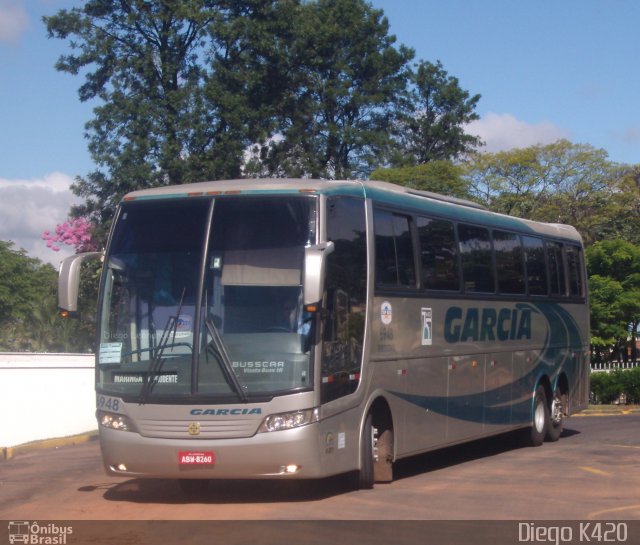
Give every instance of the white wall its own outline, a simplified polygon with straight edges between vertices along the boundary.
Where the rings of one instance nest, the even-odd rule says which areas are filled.
[[[10,447],[37,440],[68,436],[96,430],[94,380],[94,369],[95,359],[93,354],[45,354],[23,353],[0,353],[0,447]]]

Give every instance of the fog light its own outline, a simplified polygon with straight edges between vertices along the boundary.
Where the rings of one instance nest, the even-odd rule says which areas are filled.
[[[284,467],[284,473],[289,474],[294,474],[300,471],[301,470],[301,466],[295,464],[291,464]]]
[[[121,463],[122,464],[118,464],[117,469],[117,470],[122,471],[127,471],[127,469],[126,465]]]

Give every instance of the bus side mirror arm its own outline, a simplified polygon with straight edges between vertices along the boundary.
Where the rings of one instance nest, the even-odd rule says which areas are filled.
[[[331,241],[316,245],[305,247],[304,278],[304,305],[316,304],[321,301],[323,296],[325,275],[326,261],[327,256],[334,251],[336,245]]]
[[[91,259],[97,259],[102,256],[102,252],[85,252],[87,253],[78,254],[71,256],[63,260],[60,266],[58,281],[58,305],[61,310],[72,314],[78,311],[78,300],[81,264],[85,261]]]

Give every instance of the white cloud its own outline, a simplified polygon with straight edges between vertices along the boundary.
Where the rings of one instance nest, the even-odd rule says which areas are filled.
[[[629,144],[636,145],[640,142],[640,127],[628,127],[623,132],[619,134],[615,134],[616,139],[620,141],[625,144]]]
[[[480,137],[486,144],[481,151],[492,152],[504,151],[516,148],[522,148],[540,144],[545,145],[570,136],[569,132],[548,122],[529,124],[519,120],[511,114],[499,114],[490,111],[482,118],[467,125],[466,132]]]
[[[29,255],[57,266],[64,257],[72,254],[74,250],[70,247],[63,247],[58,253],[47,247],[42,235],[45,230],[53,230],[57,224],[64,222],[67,218],[72,205],[81,202],[79,198],[70,192],[70,186],[74,181],[71,177],[62,173],[53,173],[40,179],[28,180],[10,180],[0,178],[0,240],[14,241],[14,249],[25,249]]]
[[[29,27],[29,18],[24,6],[23,0],[0,0],[0,43],[13,43],[17,42],[22,33]]]

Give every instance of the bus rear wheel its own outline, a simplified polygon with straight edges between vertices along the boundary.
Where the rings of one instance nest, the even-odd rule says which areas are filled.
[[[550,425],[549,410],[547,402],[547,398],[544,386],[540,384],[537,386],[534,397],[533,406],[532,423],[530,428],[526,430],[525,441],[529,446],[541,446],[545,439]]]
[[[545,439],[546,441],[553,442],[558,440],[563,430],[563,415],[564,411],[563,402],[563,397],[558,390],[554,394],[550,410],[548,427]]]

